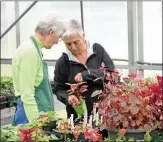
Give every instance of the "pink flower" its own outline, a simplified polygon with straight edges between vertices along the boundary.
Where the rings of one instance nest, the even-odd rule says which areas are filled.
[[[131,73],[128,75],[130,80],[132,80],[136,78],[136,73],[134,72],[132,73]]]
[[[137,81],[142,80],[142,72],[138,71],[136,74],[136,79]]]
[[[94,107],[99,108],[100,104],[99,103],[95,103]]]
[[[94,128],[86,128],[84,132],[84,135],[86,139],[89,139],[93,141],[94,142],[102,140],[102,135],[98,133],[98,128],[92,129]]]
[[[157,78],[159,86],[162,87],[163,77],[163,76],[158,76],[157,74]]]
[[[99,69],[99,70],[105,73],[106,71],[105,65],[102,61],[102,63]]]
[[[126,129],[120,129],[119,132],[120,135],[125,135],[126,133]]]

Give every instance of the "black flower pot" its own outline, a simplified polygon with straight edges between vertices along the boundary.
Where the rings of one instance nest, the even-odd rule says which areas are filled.
[[[0,96],[0,102],[6,102],[7,101],[7,97],[5,96]]]
[[[6,108],[7,103],[6,99],[7,101],[7,97],[5,96],[0,96],[0,109],[2,109]]]
[[[8,96],[7,101],[7,106],[8,108],[11,107],[11,104],[13,100],[13,96]]]
[[[67,139],[68,142],[72,142],[74,139],[74,138],[73,134],[70,133],[66,135]],[[65,135],[63,134],[62,134],[63,136]]]
[[[78,142],[88,142],[88,139],[87,141],[82,133],[78,138]]]
[[[0,102],[0,110],[6,108],[7,102]]]
[[[8,102],[12,102],[14,98],[14,96],[8,96],[7,100]]]
[[[74,138],[73,134],[67,134],[67,141],[70,142],[74,142],[75,140],[75,136]],[[82,134],[80,135],[79,136],[77,142],[88,142],[90,140],[86,140],[83,134]]]
[[[103,141],[105,138],[108,138],[108,131],[105,129],[101,130],[103,131],[99,131],[99,134],[102,134]]]
[[[52,134],[53,134],[59,139],[53,140],[48,140],[51,142],[64,142],[64,139],[62,134],[58,132],[54,131],[45,131],[46,134],[50,136]]]

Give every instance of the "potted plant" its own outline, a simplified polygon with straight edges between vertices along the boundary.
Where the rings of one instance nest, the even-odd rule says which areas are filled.
[[[36,141],[37,137],[33,137],[33,133],[37,131],[38,131],[39,128],[35,127],[36,128],[28,128],[30,129],[26,128],[21,128],[17,129],[20,130],[18,132],[18,136],[21,141],[26,142]]]
[[[44,142],[44,141],[53,142],[63,142],[63,137],[60,133],[53,131],[45,131],[40,128],[38,129],[32,133],[32,135],[33,141],[37,141],[35,142],[39,141],[43,141]]]
[[[68,140],[70,138],[71,140],[72,136],[71,130],[72,126],[67,119],[64,119],[60,120],[58,124],[56,132],[58,129],[58,132],[62,133],[64,138],[64,141],[67,142],[67,138]]]
[[[16,142],[20,141],[18,136],[17,135],[17,127],[11,126],[2,126],[1,128],[0,135],[1,133],[0,141],[4,142],[9,141],[18,141]]]
[[[43,122],[44,122],[42,126],[42,129],[48,131],[53,131],[53,129],[56,129],[57,125],[57,121],[59,120],[58,116],[55,111],[50,111],[46,113],[41,113],[41,116],[37,119],[39,120]],[[43,119],[45,120],[42,120]]]
[[[4,89],[1,89],[0,102],[0,109],[6,108],[7,103],[7,99],[6,95],[4,91]]]
[[[74,140],[72,141],[79,142],[85,142],[89,140],[86,140],[86,139],[84,135],[84,130],[87,130],[83,127],[83,123],[78,123],[80,124],[76,125],[72,128],[72,133],[74,137]]]
[[[49,139],[49,142],[63,142],[64,140],[63,135],[60,133],[56,131],[52,131],[52,132],[47,131],[45,132]]]
[[[19,139],[22,141],[28,142],[35,141],[33,142],[38,141],[44,141],[57,142],[61,142],[63,141],[63,137],[59,132],[43,130],[42,127],[44,123],[45,123],[48,118],[44,116],[45,117],[41,116],[39,118],[32,121],[24,125],[19,125],[18,134]]]
[[[3,102],[5,98],[5,101],[7,101],[6,106],[6,107],[10,107],[10,104],[13,99],[14,95],[13,83],[12,78],[13,77],[3,76],[1,78],[1,83],[0,87],[1,91],[0,102],[2,102],[1,105],[2,103],[5,104]]]
[[[126,135],[135,137],[135,139],[143,139],[144,137],[143,133],[147,132],[148,133],[156,127],[157,123],[163,120],[162,109],[162,85],[161,87],[162,82],[158,79],[160,78],[158,76],[157,79],[145,79],[141,78],[139,73],[132,73],[127,76],[129,77],[124,77],[123,80],[123,84],[118,81],[120,74],[116,69],[112,74],[106,72],[105,68],[103,67],[104,75],[105,73],[104,77],[100,78],[98,78],[103,80],[103,88],[104,88],[102,92],[99,96],[100,100],[97,106],[98,106],[98,110],[99,114],[103,116],[103,122],[102,127],[107,126],[109,130],[109,134],[115,134],[114,132],[118,133],[119,129],[126,129]]]
[[[102,140],[102,134],[99,134],[99,129],[97,128],[88,127],[84,128],[84,133],[83,131],[85,139],[90,140],[94,142],[98,142]]]
[[[65,83],[70,86],[70,90],[66,91],[68,92],[68,95],[74,95],[78,98],[79,102],[79,104],[75,106],[73,106],[73,107],[76,112],[78,116],[78,118],[79,118],[85,114],[86,112],[87,114],[87,109],[85,101],[83,96],[82,95],[83,92],[87,91],[87,85],[84,85],[85,82],[81,82],[83,83],[72,84],[68,83]]]

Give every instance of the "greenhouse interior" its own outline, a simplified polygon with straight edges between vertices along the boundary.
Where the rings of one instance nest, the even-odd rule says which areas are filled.
[[[67,142],[130,142],[134,141],[157,142],[163,142],[163,112],[162,69],[163,65],[162,60],[162,11],[163,1],[145,1],[141,0],[139,1],[1,1],[1,93],[0,97],[1,125],[1,141],[19,141],[30,142],[34,141]]]

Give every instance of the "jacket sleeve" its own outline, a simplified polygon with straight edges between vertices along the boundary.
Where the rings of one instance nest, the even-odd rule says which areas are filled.
[[[101,60],[105,65],[105,66],[108,72],[113,72],[115,68],[114,64],[112,60],[108,54],[105,50],[100,44],[96,43],[95,42],[96,50],[98,55],[97,56],[102,59]],[[87,71],[83,71],[82,74],[83,81],[93,81],[98,78],[103,76],[104,75],[103,72],[98,69],[88,69]],[[98,81],[95,83],[100,83],[100,84],[102,83]]]
[[[67,86],[64,84],[67,82],[66,79],[67,78],[66,74],[67,74],[65,70],[66,68],[66,64],[64,62],[63,58],[60,58],[56,63],[55,67],[54,76],[54,92],[57,97],[57,99],[66,105],[67,105],[68,101],[67,103],[68,95],[66,91],[67,90]]]

